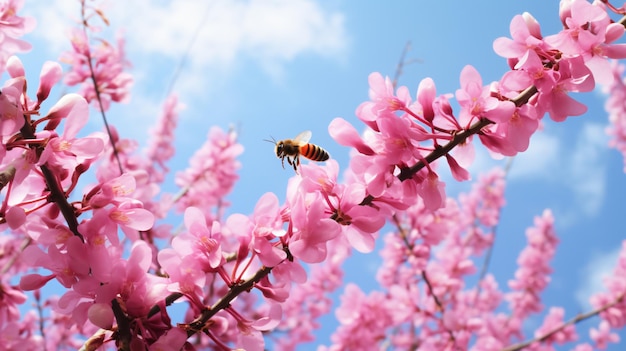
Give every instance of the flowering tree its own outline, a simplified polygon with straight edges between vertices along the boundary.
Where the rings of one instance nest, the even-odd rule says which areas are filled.
[[[544,37],[539,24],[528,12],[511,20],[511,38],[497,38],[493,45],[497,54],[507,59],[511,69],[498,81],[486,85],[477,70],[467,65],[460,73],[460,87],[454,95],[459,108],[454,112],[451,94],[437,94],[434,81],[428,77],[418,84],[414,99],[409,87],[396,87],[392,80],[374,72],[369,76],[370,100],[361,104],[355,113],[366,129],[362,134],[345,119],[334,119],[327,129],[336,142],[354,150],[341,179],[337,161],[302,165],[288,183],[284,204],[271,192],[260,197],[252,214],[225,214],[226,197],[235,184],[242,149],[234,132],[212,127],[204,144],[191,159],[189,168],[177,174],[178,195],[161,194],[160,187],[169,171],[166,163],[174,154],[172,143],[178,112],[177,97],[168,97],[145,154],[135,154],[136,142],[122,138],[111,125],[105,131],[78,137],[88,118],[90,103],[105,117],[110,105],[128,100],[133,78],[127,72],[122,38],[114,45],[104,40],[93,40],[96,20],[107,22],[104,13],[82,1],[82,25],[71,34],[72,49],[61,58],[70,68],[64,76],[59,63],[49,62],[43,66],[35,95],[28,87],[25,68],[14,54],[30,48],[18,38],[35,24],[19,15],[21,1],[6,1],[2,8],[0,63],[8,75],[0,95],[0,129],[4,138],[0,152],[0,185],[2,189],[0,253],[0,349],[17,350],[65,349],[178,350],[262,350],[270,343],[275,350],[293,350],[312,339],[319,317],[332,311],[329,295],[343,286],[342,264],[352,251],[371,252],[377,240],[383,240],[382,263],[377,276],[380,289],[366,294],[357,285],[345,284],[340,307],[335,311],[340,324],[325,350],[363,350],[387,348],[401,350],[552,350],[558,344],[570,343],[575,351],[601,349],[620,340],[615,331],[626,325],[626,241],[612,277],[606,281],[606,291],[591,297],[592,310],[566,320],[563,308],[543,306],[540,295],[550,281],[550,263],[559,242],[550,210],[540,213],[526,233],[528,244],[519,255],[517,272],[506,288],[499,287],[494,277],[477,266],[476,258],[489,257],[504,200],[506,171],[497,169],[481,176],[469,193],[455,198],[447,197],[436,166],[447,165],[456,181],[468,181],[476,140],[496,156],[513,156],[526,150],[544,115],[559,123],[586,112],[586,106],[570,97],[569,92],[592,92],[597,81],[606,87],[614,147],[626,153],[625,83],[622,79],[623,66],[608,60],[626,58],[626,45],[614,43],[625,33],[626,11],[605,1],[562,0],[559,14],[563,30]],[[62,78],[65,86],[79,85],[77,92],[64,95],[46,112],[39,108]],[[589,332],[592,343],[577,343],[577,322],[593,317],[599,321]],[[530,316],[548,310],[542,325],[528,335],[523,326]],[[184,304],[183,323],[172,322],[172,303]],[[178,213],[185,228],[173,230],[164,219]],[[82,194],[75,187],[88,174],[96,181]],[[62,288],[62,296],[43,296],[42,292],[53,283]],[[378,235],[386,223],[391,230],[380,239]],[[20,307],[33,302],[33,311]],[[33,291],[31,302],[23,291]]]

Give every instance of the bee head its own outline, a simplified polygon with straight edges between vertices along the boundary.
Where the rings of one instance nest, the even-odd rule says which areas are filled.
[[[281,140],[280,142],[275,143],[275,152],[278,158],[284,155],[284,144]]]

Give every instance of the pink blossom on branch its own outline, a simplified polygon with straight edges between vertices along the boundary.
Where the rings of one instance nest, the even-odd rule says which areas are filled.
[[[64,83],[70,86],[80,85],[79,93],[90,103],[100,110],[107,111],[111,102],[127,102],[130,98],[130,92],[133,82],[132,76],[123,70],[129,65],[125,58],[123,37],[119,35],[116,46],[104,40],[99,41],[100,45],[92,47],[87,36],[86,30],[76,28],[71,32],[72,51],[66,51],[59,60],[70,65],[70,71],[65,77]]]
[[[236,132],[232,130],[225,132],[217,127],[212,127],[208,133],[206,142],[201,146],[191,158],[189,167],[185,170],[177,173],[175,182],[181,189],[181,197],[176,204],[178,210],[180,211],[190,206],[194,206],[203,210],[205,216],[210,219],[217,219],[221,216],[221,212],[228,204],[225,197],[231,190],[239,177],[236,172],[240,167],[240,162],[235,158],[243,152],[243,146],[237,142]]]
[[[610,324],[606,321],[601,321],[597,329],[595,328],[590,329],[590,336],[599,350],[605,350],[609,343],[619,343],[620,339],[619,335],[611,332]]]
[[[559,241],[553,228],[554,220],[551,211],[545,210],[541,217],[535,217],[535,227],[528,229],[526,233],[528,244],[526,248],[521,252],[518,258],[518,263],[519,267],[515,274],[515,279],[509,281],[509,287],[513,290],[504,297],[509,303],[514,317],[521,320],[533,313],[538,313],[543,309],[539,295],[547,286],[550,280],[549,274],[553,271],[549,266],[549,261],[553,256]]]
[[[626,172],[626,105],[623,103],[626,99],[626,78],[623,77],[626,66],[613,62],[611,67],[614,78],[612,84],[603,87],[604,91],[608,94],[605,104],[605,109],[608,113],[609,125],[607,128],[607,134],[612,137],[608,145],[621,152],[624,162],[624,169]]]
[[[24,0],[5,0],[0,5],[0,72],[5,69],[5,65],[9,57],[19,52],[25,52],[31,49],[31,44],[18,38],[33,30],[36,24],[35,19],[30,17],[21,17],[17,15],[24,3]]]
[[[42,131],[33,117],[59,76],[55,64],[44,67],[36,101],[25,97],[25,69],[13,59],[6,69],[12,77],[3,88],[2,135],[6,138],[3,161],[16,168],[16,180],[7,189],[5,218],[13,234],[30,235],[21,262],[46,270],[22,275],[21,288],[36,289],[56,278],[67,290],[59,300],[50,302],[68,318],[68,326],[96,325],[108,330],[107,341],[142,349],[159,347],[264,349],[262,331],[275,329],[290,296],[308,307],[285,312],[292,325],[301,311],[313,319],[328,309],[326,294],[341,284],[338,265],[346,255],[347,243],[359,251],[373,251],[380,229],[388,219],[396,226],[396,234],[385,239],[384,268],[378,273],[384,291],[363,292],[349,284],[338,316],[342,324],[333,338],[334,349],[378,347],[386,339],[396,348],[462,349],[467,347],[501,349],[522,338],[521,326],[527,317],[543,309],[538,295],[549,283],[549,264],[557,243],[549,211],[527,233],[529,244],[519,257],[520,267],[510,285],[513,292],[502,293],[491,275],[480,275],[476,286],[470,286],[478,260],[492,243],[502,201],[502,176],[494,173],[484,179],[469,197],[456,201],[446,197],[438,169],[444,156],[456,180],[468,180],[469,155],[449,154],[463,145],[469,149],[473,134],[495,154],[513,155],[524,150],[546,111],[557,122],[586,110],[567,93],[591,91],[602,60],[622,50],[611,45],[621,35],[599,10],[601,5],[580,13],[574,0],[562,14],[566,25],[563,50],[541,36],[538,23],[525,15],[510,26],[514,40],[502,40],[500,49],[507,57],[514,72],[486,86],[478,72],[469,66],[462,71],[457,99],[461,108],[455,117],[448,93],[437,96],[434,82],[428,78],[421,81],[414,99],[406,87],[395,88],[389,79],[379,74],[370,75],[370,100],[360,105],[356,113],[368,128],[361,136],[343,119],[335,119],[333,137],[340,143],[357,149],[343,180],[339,180],[339,164],[301,166],[302,173],[290,180],[284,206],[270,192],[259,199],[252,215],[233,215],[221,223],[226,197],[237,179],[238,155],[243,151],[234,134],[212,129],[205,147],[192,158],[190,169],[175,179],[184,191],[175,200],[184,216],[185,231],[160,250],[146,233],[163,212],[144,208],[144,201],[152,201],[161,175],[150,181],[151,163],[164,161],[151,152],[149,162],[129,155],[137,144],[111,132],[112,143],[98,135],[82,139],[75,136],[86,114],[84,98],[64,97],[40,122],[48,121]],[[78,38],[71,58],[80,65],[73,74],[76,82],[89,80],[84,63],[101,64],[96,89],[83,92],[91,99],[96,90],[122,101],[128,81],[118,75],[123,52],[104,48],[114,59],[111,63],[89,48],[86,38]],[[606,322],[592,334],[595,343],[601,346],[612,339],[609,328],[621,325],[623,284],[619,278],[608,282],[609,292],[596,296]],[[94,161],[103,159],[96,184],[87,194],[75,194],[75,185]],[[174,327],[165,304],[182,297],[186,298],[185,323]],[[302,263],[325,262],[331,264],[304,289],[293,288],[307,279]],[[564,312],[553,308],[537,334],[544,334],[563,324]],[[547,343],[572,341],[576,333],[569,326],[550,335]],[[110,145],[115,145],[127,174],[110,168],[113,153]],[[291,329],[297,337],[306,338],[314,323]],[[6,302],[7,315],[13,316],[19,296]],[[502,300],[510,302],[511,315],[497,310]],[[152,150],[170,151],[167,141]],[[3,335],[15,337],[14,329],[4,328]],[[321,299],[317,305],[303,294]],[[83,201],[67,202],[71,194]],[[194,333],[193,346],[184,341]],[[65,121],[64,132],[57,131],[61,121]],[[171,237],[171,231],[163,230],[164,237]]]
[[[608,322],[609,326],[616,329],[626,327],[626,241],[623,241],[620,250],[617,263],[612,274],[608,277],[604,277],[604,284],[607,291],[600,292],[590,297],[590,302],[593,307],[597,309],[602,309],[600,316],[604,321]]]
[[[150,129],[150,136],[149,143],[146,147],[146,154],[148,159],[153,162],[147,170],[153,182],[160,183],[164,180],[165,176],[169,171],[166,162],[175,155],[175,151],[173,146],[174,138],[174,133],[178,120],[179,111],[182,107],[176,95],[169,95],[166,99],[163,105],[163,109],[157,124]]]

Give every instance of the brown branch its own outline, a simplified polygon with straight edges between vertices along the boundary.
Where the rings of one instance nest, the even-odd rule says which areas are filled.
[[[178,299],[183,296],[183,294],[178,292],[177,293],[173,293],[166,297],[165,302],[166,306],[170,305]],[[154,305],[149,311],[146,317],[148,319],[158,313],[161,309],[159,305]]]
[[[430,163],[447,154],[456,146],[466,141],[471,136],[480,132],[485,126],[495,123],[483,117],[469,128],[458,133],[448,143],[443,146],[438,147],[425,157],[426,162]],[[399,181],[404,181],[411,178],[419,171],[425,167],[425,163],[423,161],[419,161],[414,166],[403,168],[398,176]]]
[[[453,139],[443,146],[438,147],[425,157],[426,162],[431,163],[437,159],[447,154],[456,146],[466,141],[471,136],[479,133],[485,126],[495,123],[485,118],[481,118],[478,122],[475,123],[469,128],[454,135]],[[535,86],[531,86],[522,92],[515,98],[511,100],[517,107],[519,107],[528,102],[531,97],[537,92],[537,88]],[[411,178],[420,170],[425,167],[425,163],[423,161],[419,161],[414,166],[402,169],[398,177],[399,180],[403,181]]]
[[[419,59],[415,59],[406,60],[406,56],[408,52],[411,48],[411,43],[409,40],[405,45],[405,46],[402,52],[398,63],[396,69],[392,82],[392,86],[397,89],[397,84],[400,77],[403,73],[404,67],[409,64],[423,62]]]
[[[74,235],[79,237],[84,243],[84,239],[78,230],[78,221],[73,207],[67,200],[65,193],[62,188],[60,183],[54,173],[48,168],[47,164],[39,166],[45,181],[47,187],[50,192],[48,199],[56,204],[67,223],[70,230]],[[36,137],[33,129],[30,123],[30,118],[26,115],[24,115],[25,123],[20,130],[20,132],[24,139],[35,139]],[[44,149],[44,148],[41,144],[31,145],[30,146],[35,152],[38,158],[40,157]]]
[[[206,323],[219,311],[229,307],[232,300],[244,291],[250,291],[256,283],[257,283],[271,272],[272,267],[263,267],[256,272],[254,276],[244,282],[233,285],[226,295],[225,295],[212,306],[204,309],[200,315],[192,322],[182,326],[186,327],[188,337],[190,337],[196,333],[201,331],[206,327]]]
[[[116,345],[119,351],[130,351],[131,334],[130,327],[130,322],[126,314],[123,309],[116,297],[112,301],[112,308],[115,318],[117,322],[117,332]]]
[[[517,351],[527,347],[536,342],[540,342],[544,341],[564,329],[568,326],[573,325],[577,323],[597,315],[621,302],[624,298],[624,292],[615,299],[615,300],[604,305],[595,310],[586,313],[580,314],[574,317],[551,331],[544,334],[540,336],[518,344],[511,345],[501,350],[502,351]]]
[[[435,302],[442,314],[445,313],[444,306],[434,292],[431,284],[427,277],[426,271],[424,269],[422,272],[422,277],[428,288],[429,292],[433,298]],[[456,345],[456,340],[454,335],[452,331],[446,328],[445,328],[447,332],[449,335],[451,341]]]
[[[114,156],[117,162],[120,174],[120,175],[124,173],[123,169],[111,130],[104,110],[100,92],[95,74],[95,71],[93,66],[90,48],[87,42],[86,61],[88,65],[90,73],[90,78],[93,84],[96,97],[104,124],[112,147]],[[88,40],[89,37],[87,31],[88,23],[86,13],[86,6],[85,1],[81,1],[81,14],[83,21],[83,30],[85,37]],[[101,18],[102,18],[106,20],[102,15]]]
[[[19,251],[17,252],[12,253],[12,257],[9,259],[7,261],[0,271],[0,276],[2,276],[7,273],[20,256],[21,254],[25,249],[25,248],[29,246],[32,241],[33,240],[29,237],[27,236],[23,239],[22,243],[19,248]]]

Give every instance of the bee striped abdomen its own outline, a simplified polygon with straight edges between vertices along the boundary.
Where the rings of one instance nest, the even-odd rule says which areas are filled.
[[[329,154],[322,148],[316,145],[308,143],[300,147],[300,153],[302,156],[314,161],[325,161],[329,159]]]

